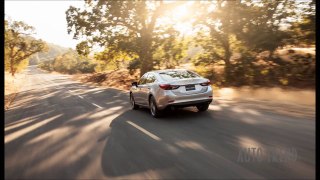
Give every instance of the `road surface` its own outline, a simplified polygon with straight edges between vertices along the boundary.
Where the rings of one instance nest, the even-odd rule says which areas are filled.
[[[5,112],[5,179],[24,178],[30,179],[39,178],[44,179],[48,178],[63,179],[69,178],[94,179],[163,179],[174,178],[201,179],[205,178],[234,179],[244,178],[265,179],[277,178],[296,179],[315,179],[315,116],[314,107],[310,109],[306,107],[273,105],[264,106],[263,102],[243,101],[228,101],[220,99],[214,101],[207,112],[199,113],[192,107],[174,111],[170,111],[161,119],[153,119],[147,109],[131,110],[128,100],[128,93],[116,89],[91,87],[71,80],[68,75],[50,74],[39,70],[32,66],[27,69],[24,87],[9,110]],[[250,148],[260,149],[260,152],[286,152],[290,151],[292,156],[285,156],[289,153],[273,153],[270,161],[270,153],[253,154],[244,150]]]

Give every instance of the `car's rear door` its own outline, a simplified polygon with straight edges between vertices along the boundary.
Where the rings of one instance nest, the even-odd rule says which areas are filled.
[[[147,80],[146,78],[148,74],[144,74],[140,79],[138,82],[138,85],[134,94],[134,98],[136,103],[138,104],[142,104],[140,105],[144,104],[142,99],[142,95],[141,91],[145,84],[146,84],[146,80]]]
[[[156,80],[156,78],[154,74],[152,73],[148,73],[148,75],[146,79],[146,83],[141,87],[140,91],[141,95],[141,99],[144,105],[148,106],[149,104],[149,96],[151,89],[152,86]]]

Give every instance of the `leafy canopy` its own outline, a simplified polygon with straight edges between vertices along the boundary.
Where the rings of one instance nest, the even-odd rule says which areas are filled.
[[[11,21],[5,20],[5,69],[9,71],[13,76],[18,70],[23,69],[27,63],[26,62],[29,57],[38,52],[45,51],[47,47],[44,41],[35,39],[30,36],[34,34],[34,28],[28,25],[21,21]]]

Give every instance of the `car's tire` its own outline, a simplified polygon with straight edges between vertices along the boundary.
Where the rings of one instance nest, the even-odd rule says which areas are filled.
[[[208,110],[209,106],[209,103],[204,103],[196,106],[199,112],[202,112]]]
[[[161,116],[161,112],[162,111],[158,110],[156,102],[153,96],[151,96],[149,100],[149,106],[150,112],[153,117],[157,118]]]
[[[140,106],[136,105],[134,98],[131,92],[130,95],[130,100],[131,108],[134,110],[138,109],[139,107]]]

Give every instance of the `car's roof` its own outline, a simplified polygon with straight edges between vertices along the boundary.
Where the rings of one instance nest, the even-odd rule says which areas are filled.
[[[157,70],[151,71],[149,72],[160,73],[174,71],[187,71],[187,69],[165,69],[163,70]]]

